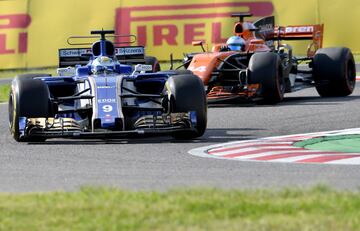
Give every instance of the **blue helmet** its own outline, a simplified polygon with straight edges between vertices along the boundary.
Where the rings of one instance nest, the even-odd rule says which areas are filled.
[[[229,38],[226,43],[227,43],[227,44],[230,49],[230,50],[234,51],[238,51],[242,50],[242,49],[245,45],[245,40],[239,36],[233,36]]]
[[[116,62],[112,59],[110,57],[104,56],[98,56],[92,63],[91,69],[93,73],[94,74],[98,74],[106,72],[112,72],[114,71]]]

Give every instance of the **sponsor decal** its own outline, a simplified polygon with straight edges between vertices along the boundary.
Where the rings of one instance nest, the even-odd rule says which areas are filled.
[[[5,15],[0,15],[0,55],[7,54],[20,54],[27,53],[28,47],[28,33],[23,30],[28,28],[31,22],[31,17],[27,14],[7,14]],[[18,30],[17,36],[17,47],[9,47],[8,44],[11,38],[9,36],[7,32],[8,31],[13,29]]]
[[[293,27],[289,27],[289,26],[285,28],[285,33],[312,33],[314,29],[314,27],[312,26],[305,26]]]
[[[98,103],[116,103],[116,99],[98,99]]]
[[[152,71],[152,66],[150,65],[137,64],[134,69],[136,72],[139,72]]]
[[[205,72],[206,70],[206,66],[200,66],[195,68],[194,66],[189,66],[189,68],[188,69],[194,72]]]
[[[76,71],[75,68],[71,67],[66,67],[68,68],[58,68],[57,70],[57,74],[60,76],[70,76],[75,75]]]
[[[98,89],[106,89],[115,88],[115,86],[97,86]]]
[[[84,54],[90,54],[92,53],[91,49],[60,49],[59,52],[59,56],[62,57],[78,57]]]
[[[273,24],[264,24],[259,26],[260,30],[260,32],[269,32],[267,33],[273,32],[274,29]]]
[[[62,57],[79,57],[84,54],[92,54],[92,50],[90,49],[83,48],[79,49],[60,49],[59,52],[59,56]],[[115,54],[118,55],[141,55],[145,53],[144,48],[144,47],[139,46],[137,47],[129,47],[115,48]]]
[[[118,55],[140,55],[145,53],[144,49],[145,48],[140,46],[138,47],[133,47],[117,48],[115,50],[115,54]]]
[[[227,41],[222,36],[223,19],[228,19],[232,13],[244,12],[245,11],[252,13],[254,17],[261,17],[273,14],[274,7],[271,1],[249,2],[230,2],[210,3],[194,4],[145,6],[123,7],[116,9],[116,16],[115,27],[117,34],[133,34],[137,35],[139,45],[159,47],[165,45],[173,46],[190,45],[195,40],[205,40],[206,37],[211,38],[211,43],[217,43]],[[129,38],[118,38],[118,40],[124,42],[129,41]],[[155,12],[157,14],[149,14]],[[191,20],[194,22],[189,22]]]

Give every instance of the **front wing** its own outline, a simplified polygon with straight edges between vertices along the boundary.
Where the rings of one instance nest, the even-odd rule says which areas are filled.
[[[145,119],[139,121],[139,127],[132,130],[124,130],[120,131],[116,130],[99,129],[89,130],[82,130],[78,123],[74,119],[70,118],[55,119],[51,118],[33,118],[19,117],[19,130],[21,138],[75,138],[84,139],[91,138],[95,139],[100,138],[127,138],[145,136],[151,136],[170,135],[175,132],[184,131],[195,131],[195,127],[197,123],[196,119],[196,115],[193,111],[188,113],[173,113],[168,117],[161,117],[162,119],[156,116],[151,119],[150,123],[147,122],[149,118],[143,117]],[[181,122],[184,117],[188,118],[188,123]],[[51,126],[48,126],[48,121],[51,121]],[[158,122],[163,120],[163,123]],[[168,120],[165,124],[166,119]]]
[[[181,126],[172,126],[174,127],[162,128],[147,128],[125,131],[115,131],[93,132],[67,131],[53,131],[35,130],[30,132],[27,136],[28,137],[51,138],[58,138],[91,139],[95,139],[118,138],[125,138],[142,137],[157,136],[166,135],[170,135],[175,132],[184,131],[194,131],[194,128],[185,128]]]

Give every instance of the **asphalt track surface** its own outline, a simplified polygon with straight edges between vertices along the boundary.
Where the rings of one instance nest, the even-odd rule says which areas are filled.
[[[244,189],[257,188],[308,187],[317,184],[326,184],[336,188],[354,190],[360,188],[360,170],[358,166],[350,166],[311,164],[262,163],[254,163],[196,157],[187,153],[190,149],[224,142],[274,136],[360,127],[360,86],[351,96],[340,98],[320,98],[314,89],[308,89],[287,95],[284,102],[276,106],[266,106],[253,104],[239,105],[221,105],[210,107],[208,114],[208,129],[203,138],[192,141],[176,141],[169,137],[152,138],[129,140],[50,140],[42,144],[15,143],[9,135],[7,117],[7,104],[0,105],[0,191],[13,192],[67,190],[75,190],[85,185],[115,186],[131,190],[163,190],[188,187],[211,187]]]

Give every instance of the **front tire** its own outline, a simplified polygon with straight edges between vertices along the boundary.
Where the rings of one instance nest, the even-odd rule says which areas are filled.
[[[271,52],[264,52],[262,53],[254,53],[250,59],[248,71],[249,77],[249,83],[256,84],[260,84],[260,92],[263,99],[263,103],[268,104],[276,104],[282,101],[284,97],[285,89],[285,82],[284,80],[280,57],[276,54]]]
[[[35,79],[27,78],[15,78],[12,83],[9,99],[8,105],[9,121],[10,132],[12,136],[16,141],[20,142],[43,141],[46,139],[42,138],[25,138],[20,136],[19,123],[20,117],[33,118],[45,118],[49,117],[49,101],[50,97],[49,90],[47,86],[43,81]]]
[[[355,87],[356,79],[356,72],[354,58],[352,53],[350,49],[341,47],[342,48],[323,48],[318,50],[314,56],[313,65],[314,81],[315,79],[316,89],[321,97],[327,97],[346,96],[350,95],[353,91]]]
[[[175,132],[171,135],[177,139],[191,139],[199,137],[203,135],[206,129],[207,123],[207,104],[206,95],[203,84],[199,77],[191,74],[186,74],[184,75],[175,75],[168,78],[167,83],[171,96],[170,104],[171,108],[171,112],[176,113],[195,111],[196,113],[196,124],[193,131],[183,131]]]

